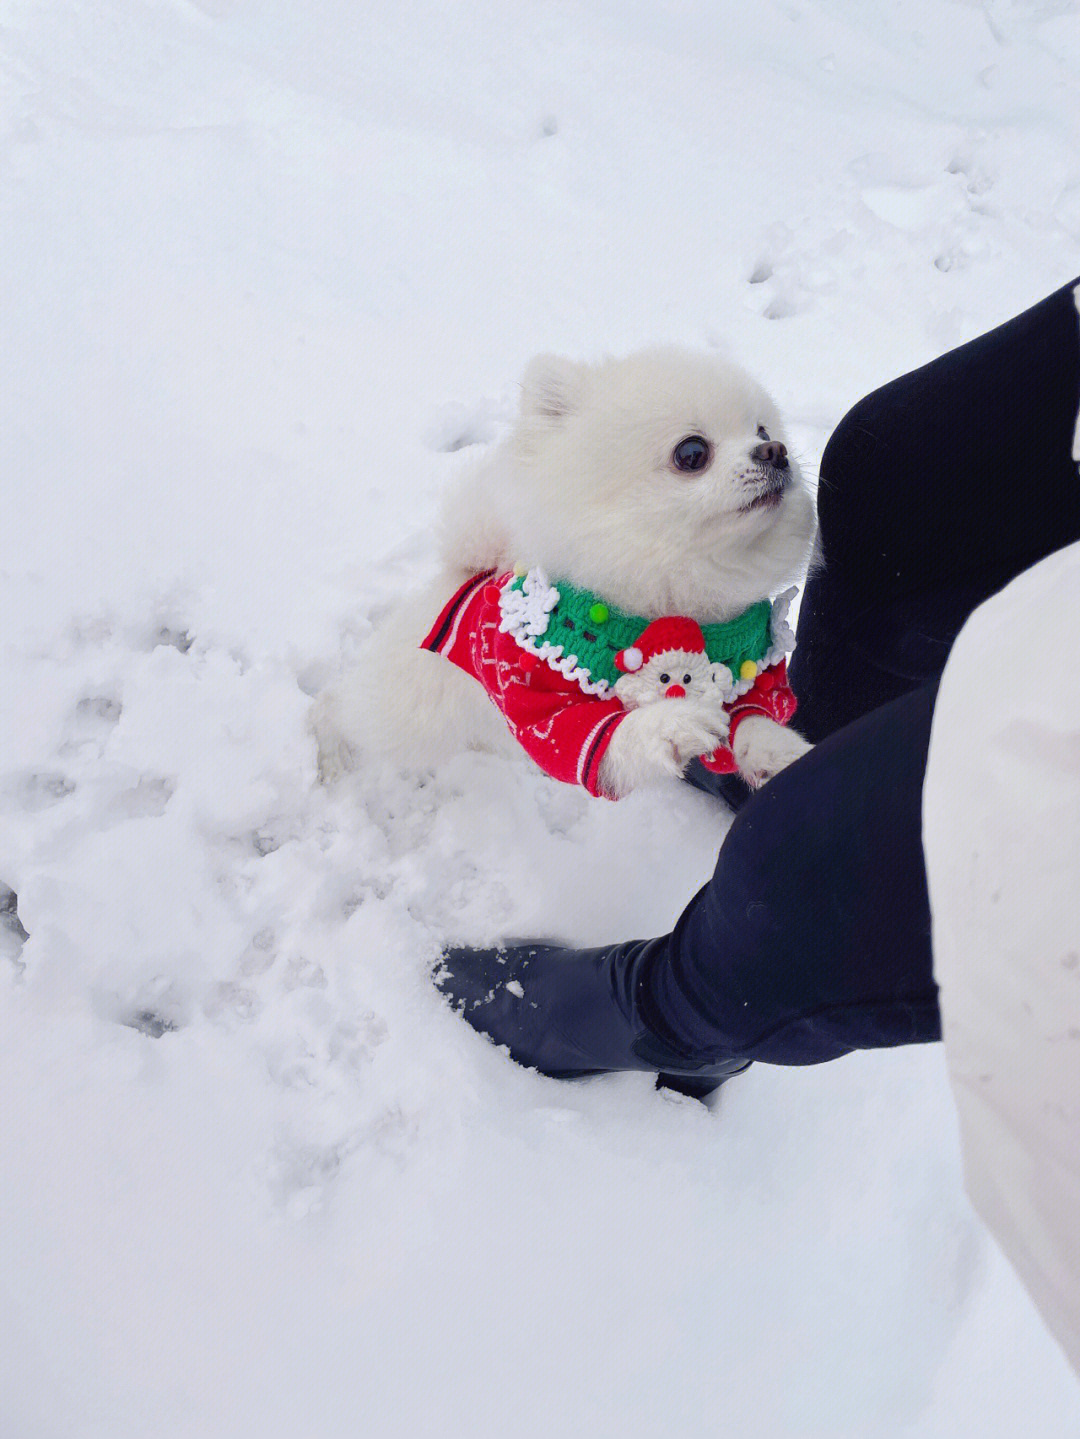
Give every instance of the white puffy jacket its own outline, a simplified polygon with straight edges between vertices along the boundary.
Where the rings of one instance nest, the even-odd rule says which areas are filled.
[[[967,1185],[974,1205],[1012,1262],[1074,1366],[1080,1371],[1080,643],[1080,544],[1046,558],[976,610],[956,641],[943,675],[933,723],[924,793],[924,839],[946,1057],[957,1103]]]

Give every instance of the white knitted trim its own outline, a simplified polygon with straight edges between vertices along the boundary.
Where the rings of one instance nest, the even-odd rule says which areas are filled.
[[[781,654],[789,653],[794,647],[796,637],[787,622],[787,615],[791,605],[798,592],[797,586],[792,586],[776,597],[772,603],[770,622],[770,633],[773,644],[771,652],[778,649]]]
[[[550,619],[550,612],[558,603],[560,594],[540,568],[528,570],[523,579],[521,589],[513,587],[512,579],[507,581],[500,593],[499,605],[502,618],[499,630],[511,633],[515,639],[540,637],[546,633]]]
[[[606,679],[593,680],[587,668],[580,664],[575,654],[565,654],[565,646],[543,639],[549,625],[551,611],[559,601],[560,594],[540,568],[527,571],[519,590],[509,580],[500,591],[499,605],[501,616],[500,631],[510,634],[521,648],[539,658],[551,668],[578,684],[585,693],[604,697],[611,687]]]
[[[737,681],[725,694],[725,703],[729,703],[749,692],[754,686],[758,677],[766,670],[778,664],[794,647],[795,635],[785,620],[791,604],[798,592],[797,587],[793,586],[781,593],[772,603],[770,619],[770,648],[758,663],[754,678]]]

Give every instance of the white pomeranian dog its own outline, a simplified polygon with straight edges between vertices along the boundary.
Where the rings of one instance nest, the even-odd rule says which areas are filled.
[[[519,415],[507,437],[463,475],[444,505],[440,539],[442,573],[429,589],[402,602],[370,640],[354,668],[317,698],[311,716],[324,781],[378,757],[406,767],[426,767],[460,748],[525,748],[549,773],[614,799],[653,779],[680,774],[693,757],[721,754],[756,788],[805,752],[810,745],[783,722],[795,707],[775,703],[787,691],[782,652],[791,644],[775,597],[805,571],[816,527],[814,500],[787,448],[783,425],[773,400],[751,376],[726,360],[673,348],[655,348],[591,365],[544,354],[530,362],[523,377]],[[717,682],[710,695],[689,684],[704,664]],[[636,671],[651,678],[634,689],[617,681]]]

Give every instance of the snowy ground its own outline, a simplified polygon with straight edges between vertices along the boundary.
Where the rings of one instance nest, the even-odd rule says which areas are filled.
[[[498,434],[525,359],[541,348],[588,356],[657,340],[728,346],[776,392],[811,470],[833,423],[867,389],[1002,320],[1080,273],[1080,6],[1060,0],[805,0],[357,5],[345,0],[45,0],[4,6],[3,558],[0,878],[20,894],[0,968],[0,1428],[6,1439],[699,1438],[725,1435],[1063,1439],[1080,1431],[1080,1390],[962,1195],[952,1106],[938,1049],[859,1056],[803,1073],[759,1066],[727,1089],[719,1112],[654,1092],[644,1075],[563,1085],[515,1068],[442,1007],[427,973],[442,940],[552,930],[590,942],[662,931],[710,871],[726,815],[678,785],[607,806],[493,757],[458,758],[420,788],[383,774],[330,794],[315,788],[307,697],[347,659],[382,606],[430,565],[429,516],[463,449]]]

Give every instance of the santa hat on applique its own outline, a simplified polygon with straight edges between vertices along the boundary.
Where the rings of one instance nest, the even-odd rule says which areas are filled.
[[[701,628],[693,619],[680,616],[666,616],[651,622],[632,645],[618,652],[613,660],[616,668],[623,673],[635,673],[657,655],[670,651],[693,653],[705,653],[705,640]]]

